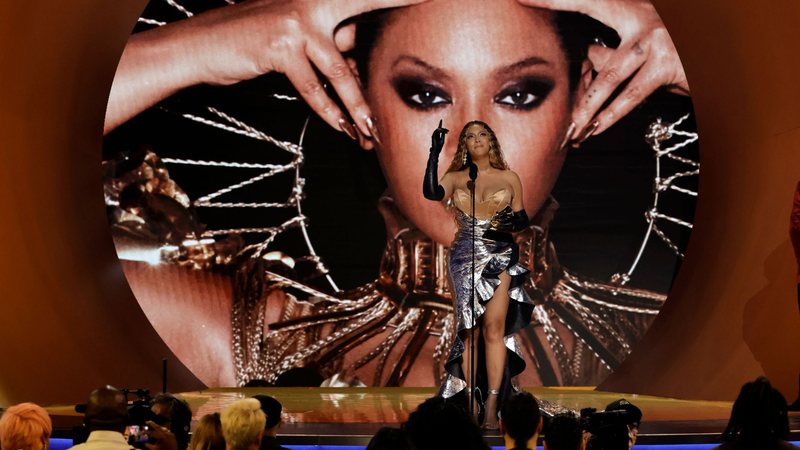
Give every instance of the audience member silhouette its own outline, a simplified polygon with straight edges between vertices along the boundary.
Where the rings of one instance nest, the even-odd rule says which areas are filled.
[[[584,437],[584,433],[581,427],[579,418],[574,413],[559,413],[549,420],[544,430],[543,445],[545,450],[584,450],[586,443]]]
[[[266,424],[260,447],[261,450],[290,450],[282,446],[278,443],[277,436],[278,431],[283,423],[282,416],[282,404],[276,399],[270,396],[262,394],[259,394],[252,397],[259,401],[261,409],[266,414]]]
[[[383,427],[377,431],[368,444],[365,450],[415,450],[415,447],[414,447],[405,431],[397,428],[387,427]]]
[[[123,434],[125,430],[128,420],[127,400],[125,394],[110,385],[106,385],[91,392],[85,410],[84,422],[89,432],[88,440],[71,448],[75,450],[127,450],[131,448]]]
[[[160,393],[154,397],[151,403],[151,410],[162,420],[158,421],[175,435],[177,442],[178,450],[185,450],[189,442],[189,434],[192,417],[192,411],[186,401],[170,393]]]
[[[251,398],[247,398],[233,402],[224,409],[221,414],[221,420],[222,428],[227,450],[258,450],[263,436],[266,423],[266,416],[262,410],[258,400]]]
[[[188,448],[190,450],[225,450],[226,444],[223,436],[221,422],[219,413],[213,413],[201,417],[197,424],[195,429],[192,433],[190,442]]]
[[[523,450],[528,449],[535,450],[538,436],[542,429],[543,422],[538,403],[531,393],[521,391],[513,394],[505,401],[501,410],[499,426],[505,440],[505,449],[510,450]]]
[[[609,404],[605,407],[605,411],[625,411],[627,416],[627,428],[626,432],[628,437],[628,443],[627,448],[632,449],[636,442],[638,436],[638,432],[641,421],[643,415],[641,410],[636,406],[625,399],[619,399]]]
[[[718,450],[736,450],[743,449],[752,450],[799,449],[787,441],[789,430],[788,412],[786,400],[780,392],[773,388],[768,379],[764,377],[760,377],[755,380],[744,385],[733,405],[728,425],[722,435],[723,444],[717,447]]]
[[[452,448],[462,450],[488,450],[489,446],[483,440],[480,428],[463,408],[458,406],[454,401],[447,401],[443,398],[436,396],[428,399],[418,406],[402,427],[417,450],[438,450]]]

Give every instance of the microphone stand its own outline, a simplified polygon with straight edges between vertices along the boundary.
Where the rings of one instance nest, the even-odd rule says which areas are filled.
[[[475,209],[476,202],[475,195],[475,182],[477,178],[477,167],[472,161],[470,155],[468,155],[468,167],[470,180],[467,184],[471,194],[472,246],[471,277],[471,293],[470,306],[473,329],[470,335],[470,397],[471,401],[469,407],[471,416],[475,418],[475,411],[476,369],[475,352],[476,348],[475,335],[477,327],[476,321],[475,300],[475,269],[476,265],[475,250],[475,244],[476,240],[475,231],[476,224]]]

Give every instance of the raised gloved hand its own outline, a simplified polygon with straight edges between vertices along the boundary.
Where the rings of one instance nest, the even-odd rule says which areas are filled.
[[[445,137],[449,130],[442,126],[442,120],[432,135],[432,143],[423,184],[423,193],[425,197],[430,200],[439,201],[443,199],[445,194],[444,189],[438,182],[438,157],[444,145]]]
[[[442,120],[440,122],[437,128],[432,135],[432,145],[430,151],[438,156],[443,148],[446,134],[450,131],[443,127]]]

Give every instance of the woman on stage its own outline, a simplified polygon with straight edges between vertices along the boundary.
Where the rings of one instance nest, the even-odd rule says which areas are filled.
[[[448,270],[451,278],[457,334],[445,365],[447,373],[440,390],[441,396],[450,397],[468,387],[474,389],[473,396],[479,402],[485,400],[484,428],[496,430],[499,402],[511,389],[510,378],[522,372],[525,364],[514,338],[514,333],[529,324],[534,305],[531,299],[522,287],[529,271],[519,263],[519,249],[509,232],[522,230],[528,223],[522,200],[522,186],[518,175],[508,167],[495,134],[485,122],[472,121],[463,126],[452,162],[441,180],[437,180],[438,160],[447,130],[440,126],[434,132],[423,187],[425,198],[438,201],[452,201],[458,228],[450,248]],[[480,362],[479,373],[473,373],[473,360]],[[480,383],[472,385],[480,377]]]

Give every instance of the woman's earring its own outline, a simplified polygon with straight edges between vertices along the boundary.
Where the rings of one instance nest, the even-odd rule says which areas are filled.
[[[464,151],[462,161],[462,167],[463,167],[467,165],[468,157],[469,156],[468,151]]]

